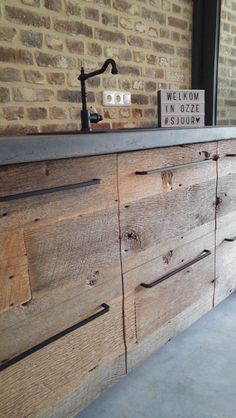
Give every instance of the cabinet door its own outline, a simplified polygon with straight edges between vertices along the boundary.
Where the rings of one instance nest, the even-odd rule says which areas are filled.
[[[123,337],[122,304],[121,298],[118,298],[92,310],[84,321],[74,324],[72,328],[64,330],[64,334],[57,335],[17,357],[11,362],[0,364],[0,416],[5,418],[34,417],[60,418],[74,415],[85,407],[110,385],[116,382],[125,372],[125,359]]]
[[[125,299],[125,323],[128,353],[128,365],[129,369],[180,331],[188,326],[211,308],[213,303],[214,277],[215,210],[216,192],[216,164],[214,160],[217,149],[216,144],[206,144],[139,152],[119,156],[119,171],[118,171],[121,202],[120,207],[120,218],[122,242],[121,246]],[[158,285],[150,289],[142,287],[141,283],[149,283],[158,280]],[[201,256],[206,254],[207,258]]]
[[[219,143],[219,158],[217,162],[218,168],[217,207],[216,228],[216,273],[215,296],[214,301],[216,305],[236,290],[236,190],[235,186],[236,178],[236,140],[224,141]]]
[[[120,255],[116,155],[27,164],[0,168],[0,176],[3,182],[0,187],[0,234],[7,246],[0,244],[0,281],[2,271],[9,276],[14,275],[22,289],[22,294],[16,298],[16,291],[12,288],[15,298],[0,299],[2,310],[0,317],[0,370],[10,363],[10,367],[0,373],[0,381],[2,397],[0,416],[8,417],[17,416],[66,416],[74,410],[83,408],[108,386],[125,372],[125,348],[123,338],[122,299],[122,288]],[[88,322],[104,304],[110,306],[110,310],[96,320]],[[78,323],[85,325],[67,335],[66,330],[75,328]],[[15,404],[19,405],[19,410],[14,409]],[[59,334],[62,338],[54,340]],[[23,293],[27,283],[29,287]],[[10,256],[6,257],[7,248]],[[25,353],[31,354],[25,358]]]

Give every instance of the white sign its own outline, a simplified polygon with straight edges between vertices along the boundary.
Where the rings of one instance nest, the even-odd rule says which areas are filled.
[[[158,93],[158,103],[159,123],[159,127],[201,127],[205,126],[205,90],[160,90]]]

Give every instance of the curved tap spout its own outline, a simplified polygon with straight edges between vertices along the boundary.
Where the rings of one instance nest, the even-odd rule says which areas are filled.
[[[88,73],[84,73],[84,70],[82,66],[80,77],[79,75],[78,79],[81,80],[87,80],[87,79],[98,75],[104,73],[110,63],[112,67],[111,73],[114,74],[118,74],[118,70],[115,61],[112,59],[110,58],[106,60],[101,68],[92,72]]]

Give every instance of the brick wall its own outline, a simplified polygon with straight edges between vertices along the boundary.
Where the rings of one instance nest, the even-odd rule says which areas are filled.
[[[77,79],[82,64],[87,72],[99,68],[108,57],[114,58],[118,64],[119,76],[112,76],[109,71],[103,76],[87,80],[89,104],[97,108],[104,117],[103,127],[115,128],[124,127],[157,126],[156,93],[159,88],[189,88],[191,83],[191,36],[192,0],[21,0],[0,0],[0,134],[20,134],[34,132],[49,132],[61,130],[76,130],[80,128],[80,86]],[[103,89],[118,89],[132,91],[132,106],[128,108],[101,108]]]
[[[236,0],[222,0],[221,28],[220,41],[219,68],[218,98],[218,116],[217,123],[223,125],[236,125]]]

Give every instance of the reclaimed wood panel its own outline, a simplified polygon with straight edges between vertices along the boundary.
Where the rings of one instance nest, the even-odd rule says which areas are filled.
[[[119,156],[118,161],[119,193],[121,197],[120,208],[120,218],[122,242],[121,246],[123,271],[126,272],[161,255],[167,247],[172,245],[172,240],[184,240],[192,234],[192,239],[198,234],[204,234],[206,229],[215,227],[216,172],[216,161],[208,161],[203,164],[188,168],[184,167],[170,172],[139,176],[135,175],[136,169],[147,170],[159,167],[164,167],[199,160],[204,156],[213,157],[216,151],[216,144],[203,144],[201,148],[195,146],[166,149],[151,151],[141,151],[135,155],[127,154]],[[128,158],[131,162],[128,166]]]
[[[0,294],[0,312],[8,311],[10,308],[29,301],[31,297],[31,293],[28,269],[28,263],[23,235],[23,231],[18,231],[14,234],[8,233],[4,233],[0,234],[0,285],[1,289]]]
[[[31,229],[26,230],[24,238],[27,250],[28,263],[32,292],[32,301],[24,307],[15,308],[10,312],[0,316],[0,359],[19,353],[71,325],[79,318],[84,319],[92,308],[102,303],[107,299],[112,299],[122,295],[122,288],[120,259],[118,218],[116,209],[108,209],[104,211],[95,212]]]
[[[215,157],[217,147],[215,142],[210,144],[200,144],[150,150],[141,151],[130,153],[126,153],[118,155],[118,175],[120,199],[121,205],[163,193],[170,192],[205,182],[207,177],[211,179],[215,178],[215,163],[210,161],[201,165],[201,161]],[[175,170],[151,175],[135,175],[136,171],[144,171],[173,166],[177,166],[181,164],[187,164],[199,161],[200,165],[195,165],[191,167],[180,168]]]
[[[23,197],[19,199],[5,202],[0,202],[0,231],[10,230],[22,227],[27,227],[32,224],[42,224],[53,219],[69,217],[75,214],[81,214],[112,207],[117,207],[116,155],[95,157],[80,158],[29,164],[23,164],[0,167],[0,197],[22,193],[32,192],[45,189],[86,182],[95,179],[101,179],[100,184],[70,190],[55,192],[51,194],[46,194],[38,196]]]
[[[125,312],[126,341],[128,354],[128,370],[130,370],[165,343],[176,335],[205,313],[212,308],[214,287],[214,232],[212,231],[199,239],[175,247],[165,254],[143,265],[124,274]],[[141,283],[150,283],[190,261],[200,255],[205,248],[213,253],[204,259],[174,275],[152,288],[142,288]]]
[[[236,175],[236,140],[220,142],[218,147],[219,157],[217,162],[218,168],[218,183],[217,194],[218,198],[216,222],[217,227],[216,232],[216,281],[214,302],[216,306],[219,303],[236,290],[236,241],[234,242],[225,241],[225,239],[231,239],[236,237],[236,193],[235,189]]]
[[[122,312],[122,302],[121,297],[112,301],[106,301],[110,306],[110,312],[96,319],[88,324],[52,343],[19,362],[0,372],[0,415],[5,418],[32,417],[40,416],[51,417],[68,416],[73,409],[81,410],[102,392],[108,386],[118,380],[125,372],[125,365]]]

